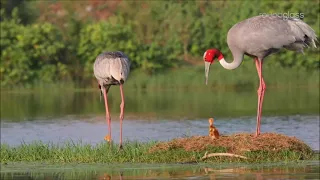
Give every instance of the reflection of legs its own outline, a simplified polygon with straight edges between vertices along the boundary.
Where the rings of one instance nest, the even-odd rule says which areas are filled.
[[[112,138],[111,137],[111,119],[109,111],[108,104],[107,95],[109,87],[106,89],[104,86],[103,88],[103,92],[105,103],[106,119],[108,126],[108,135],[105,136],[105,140],[111,143]]]
[[[124,116],[124,105],[125,107],[124,97],[122,84],[120,84],[120,91],[121,97],[120,112],[120,141],[119,148],[122,149],[122,124]]]
[[[262,61],[260,61],[256,58],[255,60],[257,72],[258,72],[259,80],[259,87],[257,92],[258,94],[258,101],[257,116],[257,120],[256,135],[254,136],[258,136],[260,133],[260,125],[261,121],[262,107],[264,96],[265,91],[266,87],[262,74]]]

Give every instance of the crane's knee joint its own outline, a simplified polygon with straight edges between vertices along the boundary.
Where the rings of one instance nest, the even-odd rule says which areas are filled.
[[[125,105],[123,104],[125,103],[121,103],[120,106],[120,108],[124,108]]]

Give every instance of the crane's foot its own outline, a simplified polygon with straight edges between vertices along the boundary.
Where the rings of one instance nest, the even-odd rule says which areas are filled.
[[[122,180],[123,174],[122,170],[120,173],[120,179]]]
[[[260,132],[256,132],[254,135],[254,138],[257,138],[260,134]]]
[[[122,144],[121,143],[119,146],[119,151],[124,149],[123,148]]]

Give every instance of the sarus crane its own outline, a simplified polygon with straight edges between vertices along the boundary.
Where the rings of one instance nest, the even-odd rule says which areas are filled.
[[[227,43],[233,57],[233,61],[229,62],[226,60],[220,50],[213,48],[214,49],[209,49],[204,53],[203,58],[205,65],[205,82],[207,85],[210,66],[216,57],[220,64],[226,69],[230,70],[238,68],[241,64],[245,55],[254,58],[255,63],[259,78],[258,98],[257,117],[257,121],[255,137],[257,137],[260,133],[260,127],[262,108],[263,100],[266,87],[262,73],[262,67],[264,59],[268,56],[279,51],[280,49],[285,48],[285,49],[302,53],[304,48],[311,46],[316,47],[315,41],[317,41],[317,37],[314,30],[306,23],[299,19],[274,15],[259,15],[242,21],[236,24],[228,31],[227,38]]]
[[[106,120],[108,125],[108,135],[106,135],[105,140],[112,142],[111,133],[111,118],[108,106],[108,100],[107,96],[109,89],[111,85],[119,85],[120,87],[121,100],[120,109],[120,138],[119,149],[122,149],[122,124],[124,116],[124,109],[125,105],[123,89],[123,85],[125,81],[126,81],[130,71],[130,66],[131,64],[129,59],[124,53],[120,51],[114,52],[105,52],[98,55],[95,61],[93,66],[94,74],[99,84],[100,92],[100,98],[103,93],[105,105],[106,116]]]

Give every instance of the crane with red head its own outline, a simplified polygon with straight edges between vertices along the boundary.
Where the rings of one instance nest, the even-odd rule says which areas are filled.
[[[208,79],[210,67],[216,58],[223,67],[230,70],[235,69],[240,66],[245,55],[246,55],[254,58],[259,79],[257,116],[256,137],[260,134],[260,126],[263,100],[266,87],[262,72],[262,68],[263,62],[266,57],[279,51],[283,48],[285,49],[302,53],[304,48],[312,46],[316,48],[317,37],[313,29],[306,23],[299,19],[284,17],[273,15],[260,15],[262,16],[257,16],[247,19],[236,24],[228,31],[227,38],[227,43],[233,57],[233,61],[227,62],[219,49],[209,49],[204,53],[203,58],[205,65],[205,83],[208,84]]]

